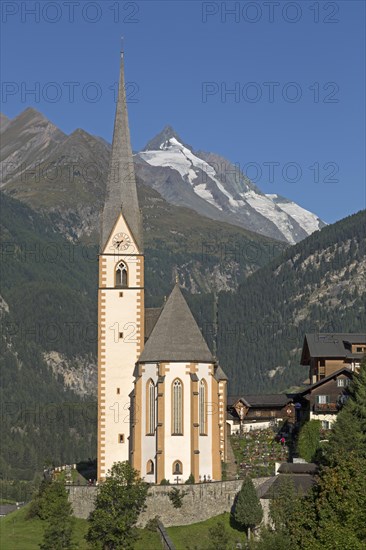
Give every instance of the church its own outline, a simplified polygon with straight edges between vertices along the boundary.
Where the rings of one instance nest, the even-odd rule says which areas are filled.
[[[115,462],[128,460],[146,482],[159,484],[164,480],[174,483],[183,483],[192,475],[196,482],[221,480],[222,462],[226,461],[226,424],[227,378],[208,347],[176,281],[171,293],[161,308],[145,308],[144,293],[144,256],[141,212],[139,208],[128,122],[124,74],[124,54],[122,53],[111,157],[102,219],[99,261],[98,322],[98,480],[104,480]]]

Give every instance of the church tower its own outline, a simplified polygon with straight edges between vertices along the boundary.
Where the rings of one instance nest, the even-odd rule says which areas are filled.
[[[121,52],[119,87],[115,118],[112,148],[104,208],[102,216],[99,264],[98,313],[98,480],[104,479],[114,462],[130,460],[131,444],[131,395],[134,385],[134,367],[143,349],[144,337],[144,265],[141,216],[138,202],[128,121],[124,75],[124,56]]]

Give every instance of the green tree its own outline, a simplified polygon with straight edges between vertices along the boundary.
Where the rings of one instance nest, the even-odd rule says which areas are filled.
[[[346,403],[338,415],[325,450],[325,457],[328,464],[336,464],[342,457],[346,453],[353,452],[360,456],[366,457],[366,361],[364,358],[359,373],[355,373],[348,392],[348,398]]]
[[[313,507],[313,501],[303,496],[304,495],[296,490],[293,480],[286,476],[282,478],[275,496],[270,502],[270,515],[275,531],[278,536],[274,539],[278,541],[282,540],[286,540],[288,545],[292,547],[302,547],[302,539],[307,537],[307,532],[311,532],[315,524],[315,513]],[[270,549],[275,543],[271,540],[270,531],[266,535],[266,543]]]
[[[100,487],[96,500],[95,510],[89,516],[89,528],[86,538],[93,548],[103,550],[127,550],[132,549],[137,536],[135,527],[140,513],[144,508],[148,489],[148,485],[140,479],[138,472],[126,461],[115,463],[110,470],[106,479]]]
[[[40,509],[41,515],[46,523],[43,540],[40,546],[40,550],[73,550],[75,546],[72,540],[74,521],[72,514],[71,504],[68,500],[68,495],[66,491],[64,483],[59,481],[55,481],[48,484],[45,488],[40,499]]]
[[[336,465],[324,467],[319,477],[318,483],[314,490],[314,507],[317,518],[315,533],[316,544],[306,546],[309,550],[313,548],[331,550],[360,550],[366,546],[366,459],[357,455],[357,453],[351,453],[340,457]]]
[[[321,424],[319,420],[310,420],[303,425],[300,431],[298,439],[297,449],[300,456],[308,462],[310,462],[314,460],[320,445],[320,432]]]
[[[214,526],[209,529],[210,543],[209,550],[227,550],[230,537],[223,522],[219,520]]]
[[[252,481],[249,477],[245,477],[241,489],[237,496],[234,511],[234,518],[237,523],[247,529],[248,538],[250,538],[250,530],[261,523],[263,516],[263,510]]]

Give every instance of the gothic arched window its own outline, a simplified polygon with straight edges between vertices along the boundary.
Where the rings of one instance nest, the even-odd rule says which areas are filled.
[[[115,286],[118,287],[127,287],[128,285],[128,272],[126,264],[124,262],[120,262],[117,266],[115,276]]]
[[[146,389],[146,433],[149,435],[153,435],[155,432],[155,387],[154,383],[151,379],[147,382]]]
[[[199,390],[199,425],[200,435],[207,435],[207,384],[203,378],[200,383]]]
[[[175,379],[172,384],[172,435],[183,435],[183,387],[182,383],[179,379]]]
[[[147,475],[151,475],[154,474],[154,462],[152,460],[148,460],[147,462],[146,469],[146,473]]]
[[[172,471],[173,475],[182,475],[183,473],[182,463],[178,460],[173,462],[173,467]]]

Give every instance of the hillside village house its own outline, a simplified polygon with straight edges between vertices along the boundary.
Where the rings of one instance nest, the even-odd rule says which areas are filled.
[[[334,373],[345,366],[352,371],[357,370],[360,366],[361,361],[366,352],[366,333],[355,334],[339,333],[313,333],[305,335],[301,358],[301,365],[308,366],[310,383],[313,384],[326,377]]]
[[[285,423],[290,432],[295,423],[306,420],[320,420],[324,429],[329,429],[333,423],[346,398],[345,394],[354,372],[358,371],[363,357],[366,353],[366,333],[353,334],[343,333],[314,333],[305,335],[301,358],[301,365],[308,366],[310,384],[302,391],[296,394],[252,395],[233,396],[228,397],[227,418],[228,432],[233,433],[240,433]]]
[[[353,373],[348,367],[344,367],[312,385],[297,396],[298,402],[302,405],[298,412],[298,420],[304,419],[309,420],[320,420],[323,429],[330,429],[336,418],[337,414],[345,402],[346,398],[345,392],[352,379]]]
[[[227,422],[230,433],[240,433],[260,429],[265,429],[278,423],[286,422],[290,428],[295,423],[295,410],[292,397],[285,394],[273,394],[271,395],[252,395],[234,396],[228,397],[228,407]]]
[[[303,391],[298,394],[297,398],[302,407],[298,409],[297,419],[320,420],[324,429],[329,429],[335,420],[338,412],[346,400],[345,391],[351,380],[354,372],[358,371],[363,357],[366,353],[366,333],[353,334],[341,333],[314,333],[305,335],[301,358],[301,364],[309,367],[309,378],[311,385]]]

